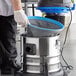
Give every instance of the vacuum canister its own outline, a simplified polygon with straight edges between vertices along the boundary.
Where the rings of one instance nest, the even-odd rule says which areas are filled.
[[[21,35],[21,45],[23,53],[23,69],[26,74],[29,73],[27,74],[32,74],[30,75],[25,75],[27,76],[31,76],[33,74],[35,75],[40,74],[47,76],[49,75],[47,74],[51,74],[54,73],[52,76],[55,76],[55,73],[60,73],[58,75],[60,74],[62,76],[63,74],[64,73],[59,71],[63,69],[62,68],[60,60],[60,46],[59,35],[62,30],[65,27],[62,24],[54,20],[46,18],[40,17],[29,17],[30,24],[29,25],[27,29],[27,34],[25,34]],[[42,75],[38,75],[40,76]]]

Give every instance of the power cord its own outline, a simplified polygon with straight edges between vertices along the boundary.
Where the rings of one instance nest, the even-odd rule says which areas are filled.
[[[64,42],[62,47],[60,51],[61,51],[61,55],[64,62],[65,62],[66,66],[62,66],[65,67],[66,67],[66,69],[72,70],[73,68],[73,66],[69,65],[65,59],[63,55],[64,46],[65,46],[68,34],[69,29],[72,21],[72,13],[70,8],[68,6],[67,9],[68,7],[70,12],[71,18],[71,19],[66,31]]]

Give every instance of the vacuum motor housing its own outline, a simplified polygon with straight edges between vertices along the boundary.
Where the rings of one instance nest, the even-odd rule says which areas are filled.
[[[64,7],[73,7],[73,4],[71,0],[39,0],[38,6],[41,7],[48,7],[46,6],[51,7],[56,7],[54,6],[58,7],[57,6],[61,7],[59,6]]]

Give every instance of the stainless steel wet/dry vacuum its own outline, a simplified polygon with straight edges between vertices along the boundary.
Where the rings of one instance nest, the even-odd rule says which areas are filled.
[[[21,43],[22,49],[23,53],[22,51],[23,59],[22,57],[23,61],[23,70],[25,74],[23,75],[30,76],[67,76],[64,71],[61,64],[60,57],[61,56],[60,53],[60,46],[59,35],[60,33],[64,27],[61,23],[52,19],[45,18],[41,17],[29,17],[29,19],[30,23],[27,29],[27,33],[22,35],[21,36]],[[67,13],[69,8],[74,6],[73,5],[72,0],[37,0],[39,1],[38,3],[38,7],[37,9],[41,10],[43,13],[44,11],[47,17],[47,14],[51,14],[49,16],[53,15],[52,14],[56,15],[55,14],[59,16],[62,13]]]
[[[23,62],[23,69],[26,76],[63,76],[64,74],[64,72],[61,65],[60,58],[60,46],[59,35],[62,30],[63,30],[64,26],[59,22],[52,19],[51,19],[40,17],[32,16],[34,17],[29,17],[30,24],[28,26],[27,30],[27,34],[25,34],[21,35],[21,41],[22,51],[24,51]]]

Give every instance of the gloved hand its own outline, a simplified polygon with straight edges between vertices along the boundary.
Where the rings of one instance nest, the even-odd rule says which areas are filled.
[[[27,25],[29,22],[27,17],[24,11],[24,10],[21,9],[21,10],[14,11],[14,17],[16,22],[21,25],[27,27]]]

